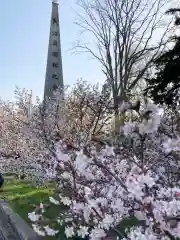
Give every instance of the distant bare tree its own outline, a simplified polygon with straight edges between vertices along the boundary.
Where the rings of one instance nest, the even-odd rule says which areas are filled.
[[[119,116],[118,105],[122,102],[128,100],[129,94],[143,77],[153,61],[164,49],[167,43],[167,38],[171,25],[171,21],[167,24],[162,20],[166,9],[167,0],[114,0],[79,0],[78,3],[82,11],[77,15],[81,18],[76,23],[81,27],[83,31],[82,33],[86,32],[90,33],[89,39],[91,40],[87,43],[78,42],[75,46],[76,52],[82,52],[82,51],[90,53],[93,57],[99,61],[102,66],[105,75],[108,81],[112,91],[113,101],[115,116]],[[95,48],[90,44],[95,42]]]

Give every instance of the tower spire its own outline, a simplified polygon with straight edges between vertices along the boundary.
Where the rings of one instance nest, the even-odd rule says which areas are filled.
[[[44,92],[44,100],[46,97],[50,98],[53,96],[53,92],[58,88],[64,88],[63,81],[62,58],[61,51],[60,28],[59,23],[58,0],[53,0],[52,3],[52,9],[51,20],[50,31],[49,42],[48,53],[46,70],[46,74]]]

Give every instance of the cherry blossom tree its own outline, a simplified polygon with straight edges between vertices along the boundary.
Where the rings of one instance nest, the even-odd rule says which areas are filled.
[[[30,101],[31,97],[31,93],[24,89],[20,89],[16,88],[15,95],[16,102],[9,102],[1,101],[0,104],[1,113],[0,116],[0,158],[1,156],[0,164],[0,168],[1,172],[6,173],[16,174],[22,176],[26,175],[26,176],[31,178],[35,178],[35,177],[43,182],[45,181],[46,175],[39,163],[46,159],[47,149],[43,143],[42,139],[36,137],[36,129],[32,126],[34,126],[34,120],[30,118],[30,107],[34,108],[37,106],[31,105]]]
[[[61,130],[62,134],[68,138],[73,138],[77,137],[75,141],[82,142],[82,136],[85,143],[92,135],[98,136],[99,135],[104,135],[112,124],[112,116],[113,112],[112,107],[112,100],[110,95],[110,91],[105,84],[101,87],[97,84],[92,85],[87,82],[80,79],[74,86],[66,96],[64,109],[65,113],[63,115],[64,119],[61,114],[61,125],[63,125],[65,131]]]
[[[32,102],[32,93],[24,89],[15,88],[15,102],[0,102],[0,127],[1,125],[0,137],[1,171],[19,174],[34,178],[38,176],[42,182],[51,177],[54,167],[51,172],[46,170],[52,166],[52,155],[54,155],[55,147],[55,143],[62,137],[76,145],[85,144],[92,135],[103,133],[107,127],[110,121],[110,113],[109,106],[111,102],[110,97],[104,89],[100,89],[98,86],[92,85],[82,81],[78,81],[70,91],[65,91],[65,98],[59,102],[61,90],[58,90],[52,100],[46,100],[42,103],[38,97],[34,105]],[[76,133],[81,132],[81,135]]]
[[[179,198],[180,189],[179,174],[179,138],[178,114],[173,116],[171,112],[165,111],[151,103],[146,103],[143,107],[139,104],[133,105],[124,103],[120,110],[124,112],[129,112],[133,111],[133,115],[120,130],[123,137],[118,142],[113,139],[106,139],[106,135],[100,138],[91,134],[84,138],[79,136],[85,136],[87,124],[79,125],[79,114],[75,112],[78,119],[77,124],[66,125],[68,114],[67,107],[69,103],[63,100],[63,104],[59,105],[59,101],[44,102],[43,105],[38,99],[37,104],[31,106],[32,115],[26,114],[30,111],[21,111],[24,105],[7,103],[0,104],[4,109],[1,114],[1,138],[6,140],[1,147],[2,152],[1,166],[2,170],[9,165],[8,171],[17,173],[25,171],[26,175],[44,182],[50,179],[56,183],[55,196],[50,197],[49,201],[57,206],[57,217],[49,220],[46,215],[46,208],[50,207],[45,203],[40,203],[33,212],[27,214],[33,223],[32,228],[41,235],[58,235],[60,229],[64,229],[65,237],[70,238],[75,237],[95,239],[104,239],[108,237],[123,239],[173,239],[180,237],[179,224],[180,205]],[[129,219],[137,219],[133,226],[127,225],[125,232],[121,226],[123,221]],[[58,94],[56,91],[56,99],[59,99]],[[73,133],[75,125],[77,129]],[[8,143],[11,145],[8,150]],[[69,133],[73,138],[69,138]],[[58,223],[59,228],[55,227]]]
[[[32,221],[34,230],[41,235],[57,235],[59,229],[63,228],[67,238],[77,237],[95,239],[104,239],[111,237],[122,239],[175,239],[180,236],[180,229],[179,220],[180,208],[179,193],[180,193],[178,173],[174,171],[174,165],[179,168],[179,137],[170,135],[171,129],[168,128],[169,114],[163,113],[162,109],[151,103],[147,103],[143,108],[139,107],[136,112],[137,116],[136,120],[130,121],[125,124],[123,128],[124,137],[118,145],[114,145],[106,141],[106,139],[99,141],[92,139],[83,147],[77,148],[61,139],[56,143],[54,159],[56,162],[56,196],[50,197],[49,201],[59,207],[59,216],[55,219],[47,219],[44,214],[47,206],[42,203],[33,212],[29,213],[29,217]],[[136,218],[137,220],[133,227],[127,226],[126,230],[122,231],[121,225],[123,221],[130,218]],[[58,223],[61,228],[55,229],[50,225],[54,222]],[[66,211],[62,211],[61,204],[66,205]],[[130,105],[126,105],[126,111],[130,110]],[[176,123],[173,128],[176,129]]]

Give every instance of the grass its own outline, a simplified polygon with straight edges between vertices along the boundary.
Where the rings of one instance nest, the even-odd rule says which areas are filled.
[[[28,218],[28,212],[32,212],[33,208],[33,204],[37,204],[38,206],[41,202],[44,203],[49,203],[49,196],[51,196],[54,194],[53,183],[49,184],[46,188],[42,188],[36,189],[29,181],[16,179],[14,176],[6,176],[5,181],[2,192],[0,192],[0,199],[4,199],[8,201],[9,204],[15,212],[17,212],[31,227],[30,221]],[[53,205],[52,204],[49,211],[47,210],[46,216],[50,218],[56,217],[58,212],[57,210],[57,206]],[[52,237],[45,237],[44,239],[53,240],[58,238]]]

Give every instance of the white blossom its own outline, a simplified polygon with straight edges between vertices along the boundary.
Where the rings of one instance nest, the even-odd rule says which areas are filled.
[[[106,214],[102,222],[101,227],[104,229],[109,230],[109,228],[113,225],[114,221],[114,219],[111,215],[107,214]]]
[[[79,237],[85,238],[86,235],[87,237],[88,233],[88,227],[82,226],[80,226],[80,229],[78,229],[77,233]]]
[[[63,197],[59,194],[60,201],[64,204],[62,205],[69,206],[71,204],[71,200],[67,197]]]
[[[44,233],[46,232],[41,229],[40,228],[38,225],[34,224],[32,224],[33,229],[37,234],[41,236],[45,236],[46,234]]]
[[[67,238],[70,238],[74,236],[75,232],[74,233],[74,228],[72,227],[66,227],[65,230],[65,234]]]
[[[106,235],[106,234],[104,230],[99,228],[96,228],[92,230],[90,235],[90,239],[93,240],[99,240],[107,236]]]
[[[176,139],[172,139],[168,138],[165,142],[164,141],[162,145],[166,153],[170,153],[172,151],[179,151],[180,142],[180,138]]]
[[[45,226],[44,228],[48,236],[54,236],[59,232],[55,230],[50,228],[49,226]]]
[[[36,212],[30,212],[32,213],[28,213],[28,218],[33,222],[35,222],[39,220],[41,216],[41,215],[34,213]]]
[[[136,122],[129,122],[123,126],[123,132],[125,135],[126,136],[130,134],[134,131],[136,124]]]
[[[148,229],[143,233],[142,229],[140,226],[139,228],[135,228],[131,229],[131,230],[128,235],[128,238],[127,239],[134,240],[156,240],[158,239],[156,235],[152,233],[150,229]],[[123,240],[127,240],[125,239],[127,238],[123,238]]]
[[[50,196],[49,198],[50,202],[56,205],[59,205],[60,204],[59,201],[54,198],[55,197]]]

